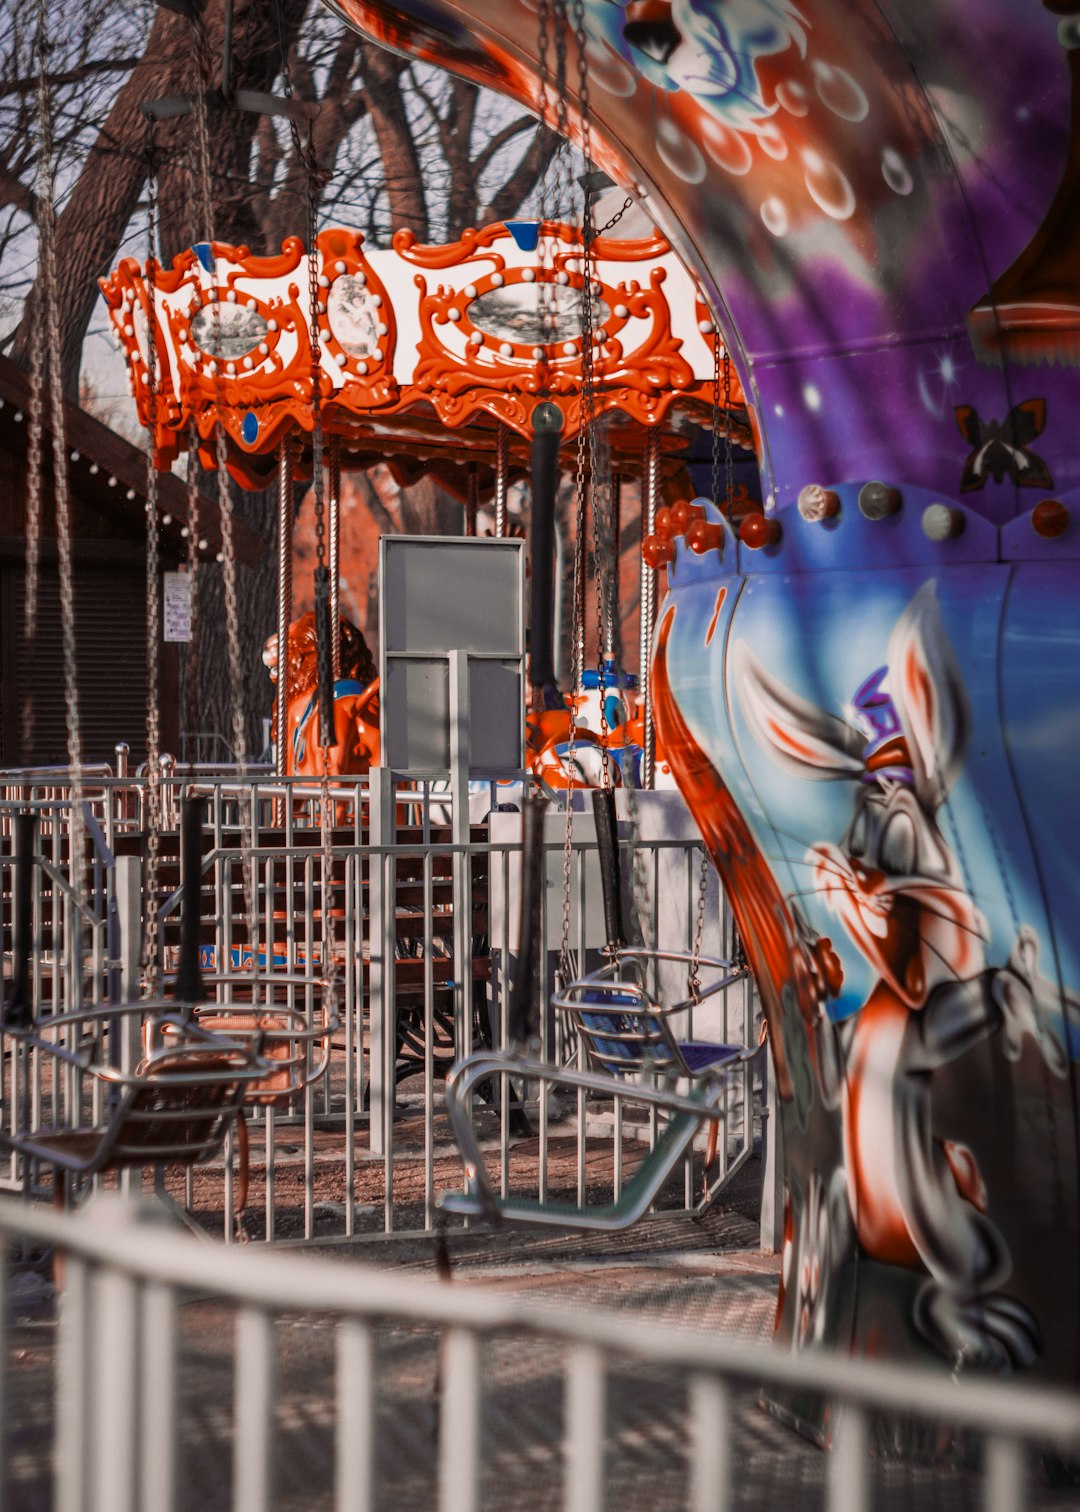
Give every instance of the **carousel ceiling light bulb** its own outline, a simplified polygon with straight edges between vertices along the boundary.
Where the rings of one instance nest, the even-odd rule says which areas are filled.
[[[347,363],[347,354],[343,352],[339,352],[335,356],[334,360],[339,367],[344,368]]]
[[[388,328],[385,323],[379,322],[376,326],[376,333],[379,337],[388,335]]]
[[[250,311],[257,311],[258,306],[257,301],[253,298],[249,298],[246,302],[246,308]]]
[[[173,517],[172,517],[171,513],[164,513],[161,517],[161,524],[166,527],[172,524]]]
[[[253,368],[253,359],[249,356],[245,356],[243,359],[243,365],[246,370],[249,370]]]
[[[129,501],[133,501],[136,497],[136,490],[129,488],[126,492],[126,499]]]
[[[578,349],[576,342],[572,341],[568,341],[563,344],[562,350],[567,357],[577,355]]]
[[[268,331],[273,332],[277,332],[279,328],[277,320],[272,319],[267,322]]]
[[[476,298],[478,293],[476,285],[470,283],[464,287],[464,292],[468,299],[472,300]]]
[[[207,371],[211,376],[215,376],[219,370],[216,362],[212,361],[207,366]]]
[[[115,475],[109,475],[107,482],[107,486],[110,488],[116,488],[118,480]]]
[[[226,367],[226,370],[229,375],[235,375],[237,370],[235,362],[229,362]]]
[[[357,364],[360,374],[367,374],[368,370],[368,363],[362,360]]]
[[[72,450],[70,454],[70,460],[73,462],[78,462],[81,457],[81,453],[77,450]]]
[[[324,273],[319,275],[318,280],[319,287],[328,288],[330,285],[330,278]]]
[[[357,283],[362,286],[366,284],[367,280],[366,273],[362,270],[357,270],[357,272],[353,275]]]
[[[561,270],[556,275],[556,283],[563,286],[567,285],[569,282],[569,274]]]
[[[505,280],[501,273],[495,273],[491,275],[490,281],[493,288],[499,288],[503,286]]]
[[[370,301],[373,307],[378,308],[382,306],[382,300],[381,296],[377,294],[370,295]]]
[[[219,564],[224,562],[224,554],[221,552],[217,552],[215,559]]]
[[[227,302],[235,304],[237,301],[237,295],[235,289],[230,289],[227,291],[226,298]]]
[[[478,331],[475,330],[470,333],[468,340],[468,345],[474,347],[480,347],[483,343],[483,335]]]
[[[188,538],[190,533],[189,528],[186,524],[180,529],[180,534],[182,538]]]
[[[261,342],[258,347],[259,355],[266,356],[269,352],[269,345],[265,342]]]
[[[124,334],[131,339],[134,335],[134,327],[129,323],[124,326]]]
[[[346,272],[346,262],[339,260],[334,263],[335,273],[342,274]]]
[[[499,350],[501,355],[508,358],[513,356],[515,350],[510,342],[504,342],[500,344]]]
[[[98,463],[92,463],[89,470],[91,475],[95,476],[101,471]]]
[[[522,270],[522,282],[531,283],[535,281],[536,275],[535,270],[529,266]]]
[[[619,319],[624,320],[628,318],[630,313],[628,307],[624,304],[617,304],[614,308],[613,314]]]
[[[545,355],[545,349],[540,346],[535,346],[532,350],[533,359],[538,362],[543,360]]]
[[[714,326],[711,321],[702,319],[698,324],[699,331],[703,334],[712,334],[714,331]]]
[[[593,295],[598,296],[603,292],[603,283],[599,280],[593,280],[591,286]]]
[[[205,538],[200,539],[198,544],[200,549],[204,551],[208,549],[209,545],[209,541]]]
[[[450,321],[455,322],[460,321],[461,317],[461,312],[456,306],[451,306],[447,311],[447,317]]]
[[[566,269],[568,273],[576,274],[579,270],[578,260],[571,258],[566,261]]]
[[[23,419],[23,414],[21,410],[16,410],[13,417],[16,423],[21,423]]]

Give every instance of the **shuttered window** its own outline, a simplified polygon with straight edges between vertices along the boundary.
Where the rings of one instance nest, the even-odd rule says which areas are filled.
[[[135,563],[77,563],[74,580],[76,659],[78,678],[78,716],[84,762],[114,761],[116,743],[126,741],[136,762],[145,759],[146,686],[145,576]],[[25,581],[22,564],[4,567],[4,596],[11,608],[4,616],[4,629],[13,642],[14,655],[4,654],[3,722],[5,764],[12,765],[19,759],[19,713],[33,667],[34,731],[31,758],[34,765],[67,764],[67,739],[59,581],[56,564],[43,565],[40,580],[38,623],[33,662],[28,658],[23,626]]]

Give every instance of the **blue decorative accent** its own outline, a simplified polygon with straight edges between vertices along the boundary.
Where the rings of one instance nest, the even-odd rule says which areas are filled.
[[[540,226],[540,221],[507,221],[506,225],[520,250],[527,252],[532,252],[536,250],[539,242]]]
[[[248,445],[254,445],[258,438],[259,430],[259,421],[254,412],[249,410],[244,416],[242,421],[241,430],[243,441]]]
[[[215,272],[215,262],[211,244],[207,242],[194,243],[192,248],[204,270],[211,275]]]

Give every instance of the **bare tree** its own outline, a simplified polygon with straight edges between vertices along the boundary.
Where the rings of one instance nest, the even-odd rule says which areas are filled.
[[[192,215],[198,199],[191,115],[149,125],[143,104],[207,87],[213,236],[263,255],[277,250],[286,234],[306,234],[310,195],[319,201],[322,218],[358,226],[376,246],[405,224],[423,241],[458,236],[467,225],[511,217],[528,205],[556,139],[525,113],[471,85],[388,54],[346,28],[312,0],[234,0],[233,88],[280,94],[288,90],[317,109],[311,133],[319,174],[313,183],[298,138],[283,119],[239,110],[224,97],[220,75],[227,0],[209,0],[202,14],[203,44],[186,17],[146,0],[62,0],[50,10],[53,41],[47,61],[56,139],[59,360],[68,394],[79,397],[88,330],[100,314],[97,282],[126,250],[146,255],[146,189],[151,166],[159,176],[162,250],[166,262],[202,232]],[[34,187],[37,170],[33,20],[17,0],[0,0],[0,328],[14,358],[26,365],[38,306]],[[241,574],[249,743],[254,745],[268,696],[259,651],[275,620],[275,552],[268,548],[259,567]],[[396,528],[444,531],[459,525],[461,511],[429,480],[407,490]],[[225,657],[199,657],[201,723],[206,730],[231,728]],[[220,573],[211,565],[202,575],[200,614],[208,644],[219,644],[224,621]],[[276,497],[270,492],[236,495],[237,514],[271,545],[276,528]],[[371,505],[356,528],[379,531],[376,489],[361,484],[356,495]],[[212,77],[199,79],[199,59],[212,59]]]

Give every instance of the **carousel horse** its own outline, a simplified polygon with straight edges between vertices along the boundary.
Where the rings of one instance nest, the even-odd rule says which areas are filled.
[[[361,632],[343,617],[341,624],[341,675],[334,683],[333,698],[335,743],[328,750],[328,775],[361,775],[379,762],[379,685],[375,662]],[[289,626],[286,666],[287,692],[286,775],[319,777],[323,774],[317,721],[318,691],[315,615],[309,611]],[[279,674],[278,636],[269,637],[261,654],[275,684]],[[273,738],[277,742],[276,711]]]

